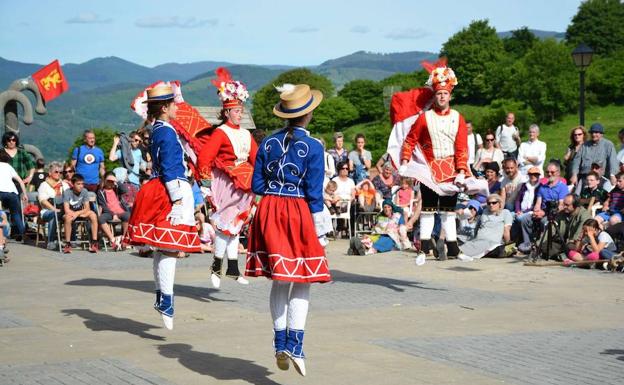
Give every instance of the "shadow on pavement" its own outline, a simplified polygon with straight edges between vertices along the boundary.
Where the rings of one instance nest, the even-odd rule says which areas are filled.
[[[455,271],[460,272],[467,272],[482,271],[481,269],[473,268],[462,266],[454,266],[456,267],[445,268],[445,270]]]
[[[114,287],[135,290],[147,293],[154,293],[154,285],[153,281],[140,281],[118,280],[114,280],[94,278],[85,278],[78,280],[65,282],[66,285],[79,286],[93,286]],[[203,302],[237,302],[232,300],[226,300],[212,297],[211,294],[219,291],[211,288],[191,286],[187,285],[175,284],[174,290],[176,297],[185,297]]]
[[[126,318],[119,318],[107,314],[94,312],[88,309],[65,309],[61,311],[68,316],[72,315],[76,315],[84,319],[85,326],[93,331],[108,331],[125,332],[146,339],[165,341],[164,337],[151,334],[146,331],[153,329],[159,329],[160,327],[136,321]]]
[[[219,380],[242,380],[255,385],[280,385],[267,377],[273,373],[266,368],[256,364],[252,361],[241,359],[221,356],[213,353],[194,351],[192,345],[177,343],[171,344],[158,345],[159,354],[165,357],[170,358],[177,359],[181,365],[201,375],[207,375]],[[293,370],[293,376],[297,373]]]
[[[447,291],[447,289],[440,288],[426,287],[422,282],[410,281],[398,279],[383,277],[370,276],[351,273],[338,270],[331,270],[332,278],[334,282],[342,282],[358,284],[375,285],[387,288],[399,292],[404,292],[406,288],[414,288],[428,290],[443,291]]]
[[[608,349],[604,351],[599,354],[606,355],[616,355],[619,357],[616,357],[617,360],[624,361],[624,350],[620,349]]]

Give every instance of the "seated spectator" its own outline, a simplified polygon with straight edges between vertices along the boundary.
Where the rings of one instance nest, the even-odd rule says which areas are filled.
[[[65,244],[63,248],[63,253],[71,253],[72,247],[70,242],[72,230],[73,222],[80,218],[86,218],[90,223],[90,232],[91,238],[89,252],[96,253],[98,250],[97,236],[98,232],[98,219],[96,213],[92,211],[89,205],[89,196],[85,186],[84,178],[79,174],[75,174],[72,178],[73,187],[66,190],[63,194],[64,216]]]
[[[484,165],[485,177],[488,184],[488,190],[490,194],[501,194],[501,183],[499,180],[499,173],[500,169],[497,162],[491,162]],[[478,200],[481,204],[485,204],[487,197],[482,194],[476,194],[474,199]]]
[[[122,188],[123,192],[121,196],[121,200],[124,205],[131,211],[135,201],[140,187],[143,183],[144,178],[150,179],[147,175],[143,174],[140,175],[139,180],[140,185],[136,185],[128,181],[128,173],[126,169],[119,167],[112,170],[117,180],[118,185]]]
[[[0,151],[0,201],[4,209],[10,212],[11,221],[16,231],[10,235],[17,241],[21,241],[25,230],[25,226],[22,217],[22,204],[26,204],[28,200],[26,193],[26,188],[22,179],[15,170],[9,163],[11,159],[9,155],[4,151]],[[16,181],[21,190],[21,195],[16,186]]]
[[[608,194],[608,196],[603,206],[602,212],[598,213],[595,218],[602,227],[605,222],[610,225],[613,225],[622,221],[622,210],[624,210],[624,173],[619,173],[616,177],[617,180],[616,185]]]
[[[521,252],[528,253],[530,249],[533,231],[533,227],[536,223],[543,227],[547,222],[547,214],[546,210],[550,211],[554,210],[559,211],[563,208],[563,199],[568,193],[568,186],[560,180],[560,166],[558,162],[551,161],[547,166],[548,184],[542,184],[537,192],[537,197],[533,211],[533,214],[522,218],[521,225],[523,241],[518,247]]]
[[[396,192],[394,196],[394,204],[399,207],[403,209],[405,218],[409,218],[411,214],[410,210],[412,202],[415,198],[415,192],[413,188],[414,184],[414,179],[407,177],[401,177],[400,182],[399,188]]]
[[[57,236],[57,219],[62,217],[62,210],[54,205],[54,200],[55,196],[59,198],[63,196],[64,191],[71,188],[64,180],[61,180],[61,173],[62,165],[58,162],[51,162],[48,167],[48,176],[43,183],[41,183],[38,189],[38,199],[41,209],[40,214],[40,218],[44,221],[48,223],[47,249],[52,250],[57,249],[58,245],[55,240]]]
[[[489,131],[485,136],[485,141],[483,147],[477,151],[476,160],[475,159],[474,169],[478,172],[485,172],[485,165],[492,162],[496,162],[500,169],[502,162],[504,158],[503,152],[498,147],[498,145],[495,141],[495,137],[493,132]]]
[[[342,206],[340,199],[336,193],[337,187],[337,183],[331,179],[325,186],[323,196],[325,205],[326,205],[331,215],[335,215],[341,213],[346,212],[346,206]]]
[[[541,175],[538,168],[536,167],[528,170],[528,181],[522,184],[518,190],[514,204],[514,221],[512,228],[511,235],[513,240],[517,240],[521,234],[521,230],[520,225],[525,218],[529,218],[532,216],[537,196],[537,192],[542,184],[539,181]]]
[[[381,174],[383,171],[383,169],[386,164],[390,164],[391,166],[391,158],[390,154],[386,152],[380,157],[375,166],[376,170],[377,170],[377,174]]]
[[[596,172],[590,171],[586,177],[586,181],[585,186],[582,190],[580,196],[580,202],[582,206],[586,208],[590,208],[597,204],[603,205],[608,197],[608,193],[606,191],[599,187],[600,177]]]
[[[369,150],[364,149],[365,143],[365,135],[361,133],[355,135],[355,149],[348,153],[349,164],[350,170],[355,183],[358,183],[369,177],[369,169],[371,168],[372,156]]]
[[[337,186],[336,193],[340,199],[345,200],[351,200],[351,201],[355,199],[355,184],[353,180],[349,176],[349,168],[348,163],[344,162],[338,164],[337,168],[338,172],[338,176],[334,177],[332,180],[336,182]]]
[[[595,261],[601,259],[611,259],[616,253],[616,246],[612,238],[606,231],[602,231],[599,222],[594,219],[588,219],[583,224],[581,239],[576,239],[575,247],[568,252],[568,258],[562,262],[567,265],[580,261]]]
[[[72,167],[70,163],[65,163],[63,166],[63,170],[62,174],[63,180],[69,187],[73,187],[72,186],[71,180],[75,173],[75,169]]]
[[[0,209],[0,261],[8,262],[7,254],[6,256],[5,252],[5,248],[6,240],[10,234],[10,226],[6,212]]]
[[[399,177],[391,163],[387,163],[382,167],[382,172],[373,178],[372,182],[376,190],[381,196],[384,199],[392,199],[392,191],[393,187],[398,186],[400,181]]]
[[[458,247],[461,251],[457,258],[463,261],[471,261],[490,255],[497,257],[499,256],[499,247],[510,241],[510,231],[513,219],[511,213],[502,206],[503,201],[500,195],[496,194],[491,194],[487,199],[487,206],[480,218],[479,218],[476,230],[476,236],[472,239],[468,240]]]
[[[411,245],[407,237],[407,231],[402,209],[396,206],[389,200],[384,200],[381,213],[377,217],[377,222],[371,235],[366,235],[361,239],[354,238],[351,245],[351,250],[360,255],[368,254],[383,253],[396,249],[400,250],[409,249]]]
[[[109,225],[109,222],[121,222],[123,235],[125,235],[127,231],[130,214],[130,209],[123,204],[122,196],[125,192],[123,185],[118,184],[114,173],[109,171],[105,173],[102,186],[97,192],[97,202],[101,212],[98,218],[98,222],[103,232],[110,242],[110,246],[113,251],[126,248],[116,242],[112,226]]]
[[[458,209],[456,212],[459,223],[457,230],[457,238],[460,245],[476,237],[476,232],[479,216],[482,211],[480,202],[476,200],[469,200],[464,207]]]
[[[365,179],[356,186],[356,194],[358,202],[359,208],[361,211],[370,212],[377,211],[377,194],[371,180]]]
[[[501,181],[501,195],[504,200],[504,208],[513,213],[515,210],[515,204],[516,198],[521,187],[527,180],[528,178],[519,172],[516,159],[511,158],[506,158],[503,162],[504,177]],[[537,170],[541,172],[537,167],[533,167],[526,171]]]
[[[592,163],[591,167],[591,171],[592,171],[596,172],[599,176],[599,187],[604,190],[604,191],[609,192],[614,188],[614,185],[612,184],[610,179],[605,177],[604,174],[604,169],[601,164],[602,163]]]
[[[36,159],[36,166],[35,171],[33,177],[27,187],[30,192],[38,190],[40,184],[46,179],[48,175],[45,169],[45,162],[43,158]]]

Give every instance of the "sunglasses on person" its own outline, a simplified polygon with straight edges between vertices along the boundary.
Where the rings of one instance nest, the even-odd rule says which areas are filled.
[[[538,173],[531,173],[527,174],[530,176],[534,176],[538,177],[541,175]]]
[[[488,201],[487,204],[490,205],[494,205],[500,203],[499,201]]]
[[[492,138],[486,138],[485,141],[490,142],[492,142],[496,139]]]
[[[59,170],[54,170],[49,173],[54,174],[58,174],[62,172]]]
[[[74,172],[74,170],[68,169],[69,170],[65,170],[64,173],[67,174],[71,174],[69,173],[73,174]]]
[[[584,134],[582,133],[575,133],[574,136],[584,136]]]
[[[8,138],[7,141],[8,142],[17,142],[17,138],[13,137],[12,138]]]
[[[137,142],[141,142],[141,139],[137,138],[133,139],[132,141],[136,143]]]

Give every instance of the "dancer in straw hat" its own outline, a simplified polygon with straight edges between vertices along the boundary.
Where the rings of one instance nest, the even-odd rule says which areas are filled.
[[[171,330],[173,326],[174,306],[173,292],[176,261],[184,252],[200,252],[199,238],[195,226],[193,193],[188,179],[189,171],[185,158],[185,139],[179,135],[171,123],[176,117],[177,107],[175,98],[182,101],[181,92],[178,85],[160,82],[155,86],[146,90],[136,98],[134,105],[142,99],[147,105],[145,116],[148,123],[153,124],[152,141],[150,148],[153,162],[152,179],[141,188],[137,195],[130,218],[126,241],[132,245],[148,246],[154,249],[153,258],[153,268],[156,290],[156,300],[154,307],[161,315],[166,328]]]
[[[277,87],[281,101],[273,108],[274,115],[287,120],[287,127],[264,139],[259,148],[251,185],[255,194],[263,196],[251,225],[249,247],[247,257],[246,276],[264,276],[273,280],[270,296],[270,309],[273,321],[275,355],[278,368],[288,370],[291,361],[295,368],[304,377],[306,373],[303,349],[304,330],[308,311],[310,284],[314,282],[327,282],[331,279],[324,248],[325,234],[331,230],[331,221],[323,212],[323,200],[324,152],[321,143],[312,137],[306,129],[312,118],[312,111],[322,102],[323,94],[304,84]]]
[[[254,198],[251,188],[251,178],[257,150],[257,146],[248,130],[240,127],[245,101],[249,95],[243,83],[233,80],[228,70],[221,67],[216,70],[217,78],[212,81],[222,102],[221,118],[223,123],[217,127],[202,148],[198,158],[198,166],[203,186],[211,189],[211,200],[216,211],[210,218],[216,229],[214,259],[211,269],[211,282],[214,287],[220,287],[223,258],[227,259],[227,269],[225,274],[241,284],[248,284],[247,280],[241,276],[238,265],[239,234],[243,225],[249,218]]]

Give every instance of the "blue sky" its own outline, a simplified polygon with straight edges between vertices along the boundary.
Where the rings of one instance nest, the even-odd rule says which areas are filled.
[[[0,31],[0,56],[10,60],[45,64],[57,58],[63,63],[81,63],[95,57],[117,56],[148,67],[172,61],[181,63],[205,60],[215,60],[239,63],[268,64],[312,65],[360,50],[379,52],[398,52],[419,50],[438,52],[445,41],[453,34],[469,24],[471,20],[487,18],[499,32],[523,27],[564,32],[580,4],[580,0],[535,0],[513,1],[477,0],[473,1],[371,0],[316,0],[310,1],[180,0],[176,1],[146,0],[69,1],[0,0],[0,14],[5,15]]]

